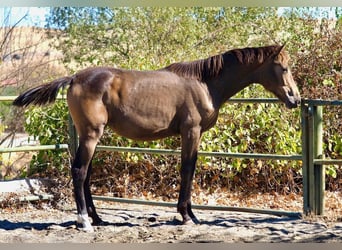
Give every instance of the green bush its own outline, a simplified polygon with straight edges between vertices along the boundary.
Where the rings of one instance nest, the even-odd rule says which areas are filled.
[[[57,100],[56,103],[47,107],[34,107],[28,108],[25,112],[25,131],[34,137],[35,140],[39,140],[41,145],[52,145],[68,143],[68,108],[65,100]],[[30,165],[30,169],[27,175],[46,172],[47,173],[52,169],[65,173],[69,167],[69,153],[62,150],[43,150],[33,155]]]

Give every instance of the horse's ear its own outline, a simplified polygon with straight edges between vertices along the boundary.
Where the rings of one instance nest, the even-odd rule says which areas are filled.
[[[276,51],[275,55],[278,56],[285,46],[287,44],[285,43],[282,45],[278,46],[277,50]]]

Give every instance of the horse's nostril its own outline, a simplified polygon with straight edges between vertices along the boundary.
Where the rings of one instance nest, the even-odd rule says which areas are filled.
[[[293,97],[294,95],[293,91],[291,90],[293,89],[289,89],[288,94],[289,96]]]

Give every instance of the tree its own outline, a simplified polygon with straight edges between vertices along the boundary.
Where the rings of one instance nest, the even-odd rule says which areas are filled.
[[[269,43],[270,37],[259,37],[256,41],[249,38],[256,34],[268,34],[268,32],[258,30],[255,21],[263,22],[264,17],[276,18],[276,8],[258,8],[254,9],[244,8],[171,8],[167,7],[161,8],[150,7],[148,8],[76,8],[52,8],[51,13],[50,25],[61,27],[64,31],[64,42],[59,48],[65,53],[65,61],[73,71],[88,65],[113,64],[126,68],[153,69],[164,66],[172,62],[182,60],[191,60],[219,53],[232,48],[241,47],[241,45],[259,45]]]

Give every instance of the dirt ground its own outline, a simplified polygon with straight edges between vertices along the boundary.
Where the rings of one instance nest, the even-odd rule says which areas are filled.
[[[110,243],[142,243],[161,242],[165,243],[182,242],[212,243],[221,242],[233,243],[238,242],[342,242],[342,222],[328,222],[321,219],[312,219],[306,218],[302,219],[249,213],[194,210],[201,223],[196,225],[179,225],[180,216],[174,208],[139,205],[133,205],[95,201],[100,217],[108,223],[104,226],[96,226],[94,233],[87,233],[77,229],[75,222],[76,214],[73,203],[64,204],[64,210],[56,209],[45,203],[41,204],[41,208],[32,205],[28,205],[18,209],[12,209],[8,208],[0,210],[0,242],[15,243],[23,242],[28,243],[76,242],[91,243],[97,242]]]
[[[0,196],[2,200],[0,208],[0,243],[40,243],[73,242],[91,243],[95,242],[110,243],[151,243],[155,242],[170,243],[205,242],[212,243],[227,242],[225,243],[260,242],[337,242],[342,243],[342,195],[339,191],[334,193],[326,192],[325,217],[310,217],[306,216],[302,218],[237,212],[192,209],[201,223],[190,225],[180,225],[181,216],[177,212],[175,207],[165,207],[146,205],[137,205],[97,200],[94,201],[100,216],[106,223],[106,225],[94,227],[95,231],[91,233],[84,232],[76,227],[76,210],[71,188],[66,194],[63,198],[51,201],[39,201],[18,205],[15,194],[23,197],[32,194],[46,194],[47,183],[39,179],[25,179],[0,182]],[[301,211],[302,204],[300,195],[261,194],[244,197],[237,193],[219,192],[209,194],[201,193],[193,195],[194,204],[223,205],[293,211]],[[137,199],[142,199],[142,197],[133,197]]]

